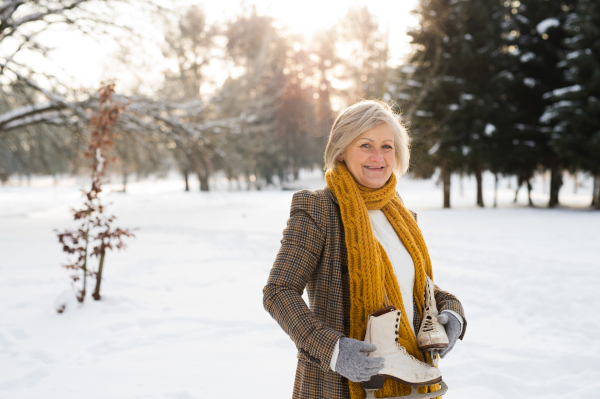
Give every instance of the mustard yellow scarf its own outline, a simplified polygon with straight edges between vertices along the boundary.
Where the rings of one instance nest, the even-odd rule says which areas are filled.
[[[398,335],[398,343],[406,348],[411,355],[420,360],[424,360],[411,327],[412,320],[408,320],[398,282],[387,254],[373,233],[367,210],[382,210],[411,256],[415,267],[414,297],[416,301],[419,313],[422,317],[426,275],[432,278],[432,267],[426,244],[415,220],[396,195],[396,178],[394,173],[383,187],[376,189],[368,188],[356,183],[344,163],[338,163],[336,168],[327,172],[325,177],[328,186],[338,200],[344,227],[348,259],[351,304],[350,315],[350,338],[364,340],[368,315],[386,306],[386,294],[388,304],[393,305],[402,312]],[[387,378],[383,389],[376,392],[376,396],[381,398],[406,395],[410,394],[410,387]],[[365,399],[365,392],[358,383],[350,382],[351,399]],[[438,390],[439,384],[431,387],[433,391]],[[425,392],[425,388],[420,388],[418,392]],[[406,306],[414,306],[411,302]]]

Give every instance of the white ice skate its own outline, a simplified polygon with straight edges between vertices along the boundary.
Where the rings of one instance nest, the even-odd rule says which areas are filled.
[[[374,391],[383,388],[384,379],[389,378],[413,387],[431,385],[441,383],[441,390],[429,393],[418,393],[416,389],[411,389],[411,393],[407,396],[397,397],[404,399],[416,398],[425,399],[435,398],[444,394],[447,390],[447,386],[442,380],[441,373],[439,369],[417,359],[408,353],[404,347],[398,344],[398,328],[400,321],[401,312],[391,305],[370,315],[368,321],[365,340],[363,341],[376,345],[377,350],[368,354],[368,357],[383,357],[385,360],[383,369],[369,381],[360,383],[367,393],[367,398],[374,398]]]
[[[429,352],[434,365],[437,365],[438,358],[437,353],[442,349],[448,347],[449,340],[446,334],[444,326],[438,321],[438,313],[434,293],[434,284],[428,276],[426,279],[425,300],[423,314],[423,321],[417,335],[417,343],[421,352]]]

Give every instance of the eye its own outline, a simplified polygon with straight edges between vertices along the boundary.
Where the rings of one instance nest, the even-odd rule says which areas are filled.
[[[383,146],[383,148],[387,149],[391,149],[394,148],[390,145],[387,144]]]
[[[369,148],[370,146],[370,144],[366,143],[363,144],[359,147],[365,148]]]

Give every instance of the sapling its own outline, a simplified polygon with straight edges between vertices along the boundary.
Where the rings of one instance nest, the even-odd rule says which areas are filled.
[[[77,256],[72,263],[63,266],[75,272],[71,277],[74,284],[80,280],[82,285],[77,296],[78,302],[84,302],[87,289],[87,277],[96,276],[96,285],[92,296],[96,301],[101,298],[100,291],[107,250],[115,248],[122,249],[125,245],[122,240],[123,236],[130,237],[134,236],[130,230],[113,227],[112,224],[117,217],[105,215],[106,206],[102,205],[99,195],[102,191],[107,164],[111,161],[107,157],[107,152],[113,144],[115,136],[112,132],[112,127],[118,121],[119,115],[128,106],[123,104],[113,101],[114,84],[109,84],[101,87],[98,113],[90,119],[94,129],[91,134],[88,148],[85,154],[87,158],[91,158],[91,174],[92,182],[89,190],[81,190],[85,199],[82,208],[78,209],[72,208],[73,219],[81,223],[75,231],[67,230],[57,233],[59,241],[63,246],[63,251]],[[99,260],[98,267],[92,271],[90,267],[90,257],[95,257]],[[63,306],[56,309],[60,313],[65,310]]]

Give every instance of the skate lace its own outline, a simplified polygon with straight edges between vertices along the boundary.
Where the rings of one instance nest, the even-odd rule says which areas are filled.
[[[396,347],[397,345],[398,349],[405,353],[410,359],[411,360],[419,365],[430,366],[429,364],[422,361],[421,361],[413,356],[409,353],[408,352],[405,347],[396,342]]]
[[[432,300],[430,294],[430,285],[429,281],[426,282],[425,299],[425,304],[424,319],[421,328],[421,332],[433,332],[437,331],[436,318],[432,314],[431,307],[432,309]]]
[[[422,332],[435,332],[437,329],[437,325],[436,325],[434,316],[431,315],[428,308],[425,313],[425,317],[422,324],[421,329]]]

